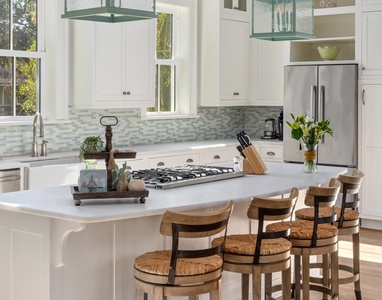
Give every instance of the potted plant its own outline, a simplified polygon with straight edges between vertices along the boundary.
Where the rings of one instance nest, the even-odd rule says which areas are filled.
[[[85,138],[80,147],[79,155],[78,156],[81,161],[83,161],[85,152],[86,153],[95,153],[104,151],[103,146],[104,143],[100,137],[101,136],[89,136]]]

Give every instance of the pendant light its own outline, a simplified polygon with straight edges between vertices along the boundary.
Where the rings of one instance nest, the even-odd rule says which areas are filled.
[[[117,22],[123,22],[147,19],[158,18],[156,14],[156,0],[79,0],[65,0],[65,13],[60,17],[71,19],[83,20],[112,23]]]
[[[314,0],[252,0],[252,33],[251,37],[266,40],[276,41],[309,39],[314,38]]]

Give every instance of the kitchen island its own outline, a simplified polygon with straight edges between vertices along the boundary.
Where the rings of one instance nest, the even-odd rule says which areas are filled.
[[[151,189],[145,204],[139,203],[137,199],[109,199],[85,200],[79,207],[75,205],[69,186],[64,186],[3,194],[0,195],[0,279],[0,293],[2,300],[23,300],[27,299],[52,300],[133,300],[135,295],[133,276],[133,268],[134,258],[143,252],[171,247],[170,239],[160,236],[159,227],[162,213],[166,210],[213,210],[231,200],[235,201],[234,211],[229,225],[229,233],[247,233],[254,230],[255,226],[247,219],[246,212],[251,196],[275,196],[288,193],[292,186],[302,190],[309,186],[327,182],[330,178],[346,172],[345,168],[319,166],[319,172],[315,174],[306,174],[301,171],[301,165],[277,163],[267,163],[268,171],[262,175],[248,175],[243,177],[166,190]],[[223,285],[224,299],[239,299],[240,295],[239,281],[235,274],[224,274]]]

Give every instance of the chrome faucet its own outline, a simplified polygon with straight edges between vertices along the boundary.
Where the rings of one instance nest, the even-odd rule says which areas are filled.
[[[44,137],[44,131],[43,120],[42,115],[38,112],[35,113],[33,124],[33,134],[32,153],[31,157],[37,157],[38,155],[38,149],[36,132],[37,130],[37,121],[39,121],[40,125],[40,137]]]

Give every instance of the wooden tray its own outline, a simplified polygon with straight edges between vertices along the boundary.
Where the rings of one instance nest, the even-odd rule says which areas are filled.
[[[124,192],[119,191],[97,192],[79,192],[78,187],[79,186],[71,186],[71,190],[76,207],[77,206],[81,205],[81,200],[92,199],[105,199],[128,198],[139,198],[139,202],[141,203],[145,203],[146,199],[147,198],[149,194],[149,192],[146,188],[144,191],[122,191]]]

